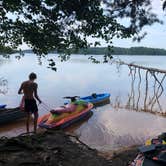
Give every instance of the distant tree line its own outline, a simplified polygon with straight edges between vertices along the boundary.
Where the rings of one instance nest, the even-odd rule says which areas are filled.
[[[82,54],[89,55],[87,54],[96,55],[104,55],[110,53],[108,54],[115,55],[166,55],[166,50],[164,49],[155,48],[141,47],[121,48],[123,47],[112,47],[112,51],[110,52],[107,47],[92,47],[85,49],[73,50],[71,48],[70,53],[73,54]],[[30,50],[25,50],[22,52],[27,53],[33,53],[33,51],[29,49]],[[53,53],[58,54],[58,51],[50,51],[50,53]]]
[[[141,47],[137,47],[125,48],[117,47],[113,47],[112,49],[112,53],[110,54],[115,55],[166,55],[166,50],[164,49],[153,48]],[[106,54],[108,53],[108,49],[105,47],[90,47],[92,48],[85,49],[81,49],[76,52],[72,52],[72,53],[77,54],[88,54],[101,55]]]

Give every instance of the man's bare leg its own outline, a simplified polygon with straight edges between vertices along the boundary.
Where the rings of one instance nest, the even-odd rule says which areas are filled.
[[[37,127],[38,116],[38,112],[35,112],[34,115],[34,133],[36,133]]]
[[[28,111],[27,114],[26,127],[27,133],[29,133],[29,125],[30,117],[30,113]]]

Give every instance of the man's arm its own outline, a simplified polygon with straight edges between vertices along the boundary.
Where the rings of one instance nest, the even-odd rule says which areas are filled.
[[[41,102],[41,101],[38,95],[37,90],[38,85],[36,84],[35,83],[34,94],[35,98],[39,101],[40,104]]]
[[[18,94],[23,94],[22,89],[23,91],[23,85],[22,83],[18,91]]]

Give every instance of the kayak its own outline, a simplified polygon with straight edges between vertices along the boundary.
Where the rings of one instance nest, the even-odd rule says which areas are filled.
[[[22,111],[18,108],[2,108],[0,111],[0,124],[4,124],[9,123],[14,121],[25,117],[26,115],[26,113]]]
[[[93,94],[90,96],[85,97],[81,97],[80,99],[86,101],[86,102],[90,102],[94,104],[94,105],[97,104],[101,103],[105,101],[109,100],[110,96],[110,94],[109,93],[97,94],[93,93],[95,94]]]
[[[110,102],[110,94],[109,93],[105,93],[99,94],[94,93],[90,96],[83,97],[79,97],[79,100],[81,100],[92,103],[94,106],[101,106],[107,104],[111,103]],[[72,98],[74,99],[79,96],[75,96],[73,97],[65,97],[63,98],[67,98],[72,100]],[[63,104],[67,104],[70,102],[66,102]]]
[[[161,165],[165,166],[166,164],[166,133],[162,133],[162,134],[154,138],[150,139],[149,139],[146,141],[144,146],[139,147],[139,151],[140,151],[136,158],[134,160],[129,166],[163,166]]]
[[[0,104],[0,109],[4,108],[8,105],[3,104]]]
[[[38,126],[42,128],[51,129],[61,129],[65,128],[74,123],[82,119],[87,116],[93,107],[93,105],[94,104],[80,101],[76,101],[55,109],[50,111],[49,113],[40,117],[39,116],[38,122]]]

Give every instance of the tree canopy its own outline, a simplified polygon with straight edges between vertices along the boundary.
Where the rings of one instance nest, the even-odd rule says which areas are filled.
[[[42,54],[46,54],[50,51],[55,50],[59,52],[64,52],[69,53],[71,49],[85,48],[91,45],[86,38],[90,36],[94,38],[94,46],[99,45],[99,39],[103,39],[110,45],[112,44],[112,40],[114,37],[123,38],[133,37],[134,40],[140,40],[147,34],[142,32],[142,28],[147,25],[151,25],[154,23],[162,23],[151,10],[151,0],[78,0],[0,0],[0,45],[6,45],[17,49],[21,44],[25,43],[32,48],[34,52],[40,55]],[[124,18],[129,20],[126,26],[120,20]],[[164,1],[163,7],[164,9],[166,5]]]
[[[7,47],[0,45],[0,54],[10,54],[16,52],[14,50],[9,47],[5,46]]]

